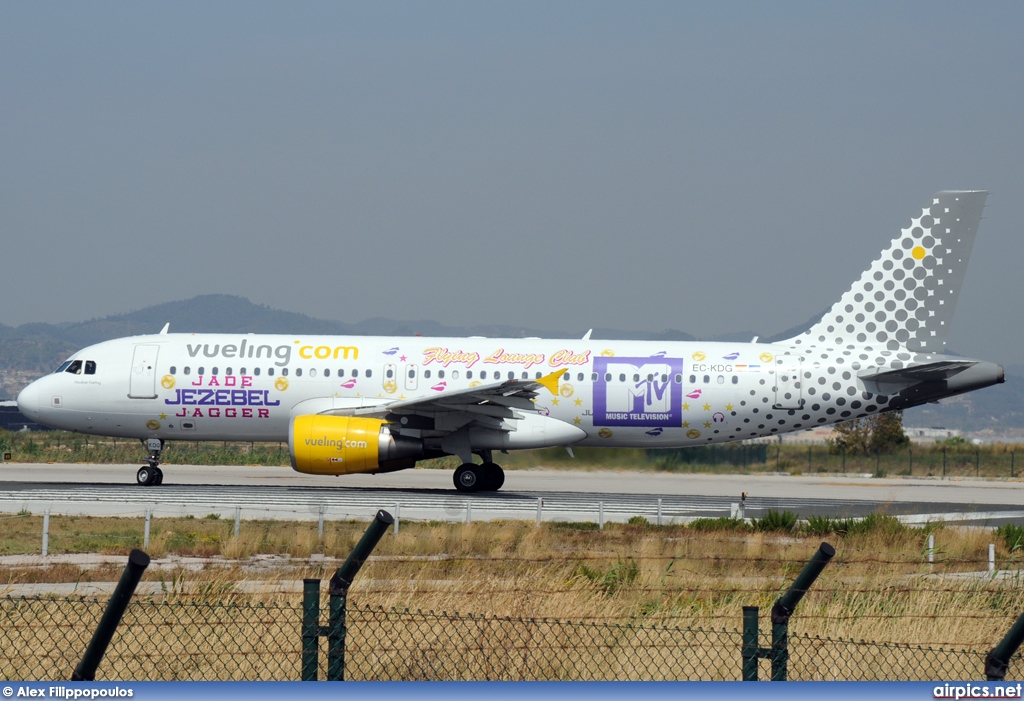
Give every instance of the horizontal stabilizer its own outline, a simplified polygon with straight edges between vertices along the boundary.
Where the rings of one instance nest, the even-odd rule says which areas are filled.
[[[921,383],[946,380],[976,365],[978,361],[937,361],[935,362],[860,376],[868,391],[883,395],[891,395],[902,390]]]

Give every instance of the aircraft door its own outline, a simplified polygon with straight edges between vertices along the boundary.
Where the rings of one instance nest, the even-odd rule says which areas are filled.
[[[775,398],[774,409],[789,409],[793,410],[803,408],[804,402],[802,395],[801,360],[799,356],[788,353],[783,353],[776,358],[775,365]]]
[[[136,344],[134,352],[130,375],[129,398],[140,398],[151,399],[157,397],[156,384],[156,368],[159,346],[154,344]]]
[[[404,366],[405,384],[405,390],[416,390],[418,386],[418,366],[415,364],[409,364]]]

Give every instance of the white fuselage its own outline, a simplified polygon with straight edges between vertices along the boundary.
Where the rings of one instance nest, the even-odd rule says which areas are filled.
[[[70,360],[81,360],[78,372],[57,372],[41,378],[24,391],[18,402],[31,419],[57,428],[107,436],[193,440],[286,441],[292,416],[386,405],[393,402],[513,379],[533,379],[564,369],[557,395],[543,394],[536,398],[536,412],[580,428],[586,435],[577,445],[658,447],[702,445],[778,434],[878,412],[889,399],[871,394],[857,376],[862,368],[884,369],[903,355],[883,350],[822,361],[810,346],[797,353],[787,344],[456,338],[303,336],[215,334],[165,334],[112,340],[80,350]],[[923,362],[942,356],[914,356]]]

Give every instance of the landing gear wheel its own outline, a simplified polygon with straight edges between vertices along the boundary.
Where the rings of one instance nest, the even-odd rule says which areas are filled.
[[[486,486],[482,488],[491,491],[498,491],[503,485],[505,478],[504,472],[500,466],[492,462],[486,462],[479,466],[484,476],[484,481]]]
[[[154,467],[153,469],[155,473],[155,477],[153,483],[155,485],[161,485],[163,481],[164,476],[162,470],[158,467]]]
[[[146,486],[153,484],[157,474],[154,467],[149,466],[141,466],[137,473],[137,482],[139,485]]]
[[[484,473],[480,470],[480,466],[470,463],[464,463],[455,470],[453,479],[456,489],[461,492],[476,492],[486,488],[484,484]]]

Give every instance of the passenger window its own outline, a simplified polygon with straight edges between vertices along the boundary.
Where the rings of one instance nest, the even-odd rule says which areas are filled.
[[[690,375],[689,378],[689,384],[696,384],[697,380],[696,376],[694,375]]]
[[[624,383],[626,380],[626,376],[624,373],[619,375],[619,381]]]
[[[282,368],[281,371],[281,376],[285,376],[285,377],[289,375],[289,369],[287,368]]]
[[[324,372],[324,377],[330,377],[330,369],[324,369],[323,374]]]
[[[508,373],[508,379],[511,380],[515,379],[515,375],[514,372],[510,371]]]
[[[386,371],[386,377],[390,380],[393,376],[393,370],[389,367]]]
[[[473,373],[471,370],[466,372],[466,378],[468,379],[472,379],[473,377]]]
[[[314,378],[317,376],[317,372],[315,368],[309,370],[309,377]]]
[[[443,370],[439,370],[438,375],[439,378],[443,379],[445,376],[445,371]]]
[[[296,371],[295,376],[297,377],[301,377],[303,372],[301,368],[297,368]]]
[[[428,369],[424,371],[424,378],[429,379],[431,376],[431,370]]]
[[[245,369],[244,367],[239,370],[239,374],[242,376],[243,376],[247,375],[246,368]]]
[[[718,385],[719,384],[724,384],[725,380],[725,377],[721,375],[720,374],[717,378]]]
[[[606,373],[605,378],[605,382],[611,382],[612,380],[612,374],[610,373]]]
[[[580,382],[584,381],[584,373],[578,373],[577,377],[577,381]]]
[[[674,380],[675,384],[681,384],[682,380],[682,376],[681,374],[677,374],[674,376]]]
[[[661,378],[661,382],[663,383],[667,383],[668,381],[668,377],[666,374],[662,374]]]
[[[596,382],[598,379],[598,374],[595,372],[593,372],[591,376],[591,380],[592,382]]]
[[[526,380],[528,380],[528,372],[526,372],[524,371],[521,376],[521,379]]]
[[[542,373],[540,372],[536,372],[535,375],[535,379],[541,379],[542,377]]]
[[[275,373],[275,369],[272,367],[270,368],[268,368],[267,375],[272,377]]]
[[[354,377],[354,378],[359,376],[359,371],[355,369],[352,372],[352,377]]]
[[[68,367],[65,372],[73,374],[81,374],[82,360],[74,360]]]
[[[205,369],[203,366],[199,366],[197,375],[198,374],[201,376],[205,374]]]
[[[232,369],[231,367],[227,367],[225,371],[225,375],[232,375]]]
[[[633,378],[633,382],[638,382],[640,381],[640,377],[639,374],[634,374]]]
[[[169,374],[173,376],[177,374],[177,370],[176,366],[171,366],[169,369]],[[93,371],[95,370],[95,363],[92,363]]]
[[[258,367],[257,367],[253,369],[253,373],[255,376],[259,376],[261,373],[261,369]]]
[[[457,370],[453,370],[452,373],[452,379],[456,379],[456,381],[459,377],[459,371]]]
[[[411,368],[408,372],[408,378],[413,379],[415,378],[415,370]]]
[[[710,376],[708,375],[704,375],[703,378],[703,383],[705,384],[709,384],[710,382]]]
[[[653,374],[648,374],[647,378],[647,382],[652,382],[654,378]]]
[[[732,376],[732,383],[734,384],[738,384],[738,376],[734,376],[736,375]]]
[[[187,376],[190,375],[190,368],[189,366],[185,366],[183,370],[183,374]]]
[[[96,365],[95,361],[85,361],[85,374],[90,375],[95,374],[96,369]],[[174,368],[172,367],[172,375]]]
[[[569,381],[571,378],[571,374],[567,371],[566,371],[562,379],[565,381]]]
[[[217,367],[213,367],[212,370],[211,374],[214,376],[217,376],[218,374],[218,369]]]
[[[365,372],[365,377],[369,378],[372,377],[372,370],[368,369]]]

